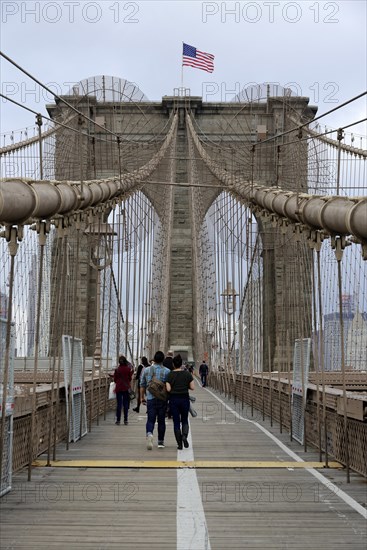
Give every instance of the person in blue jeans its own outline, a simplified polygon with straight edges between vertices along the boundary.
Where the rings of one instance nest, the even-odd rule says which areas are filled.
[[[189,426],[188,417],[190,406],[189,390],[194,390],[194,382],[192,374],[187,370],[182,370],[182,359],[180,355],[173,357],[173,364],[174,370],[169,373],[166,382],[166,388],[169,393],[169,400],[171,413],[173,418],[174,430],[178,450],[182,450],[183,446],[188,449],[189,443],[187,439],[189,432]]]
[[[150,367],[145,368],[141,376],[140,382],[141,402],[147,405],[146,439],[147,443],[147,450],[153,450],[153,434],[156,420],[158,423],[158,448],[165,448],[164,441],[166,427],[166,421],[165,423],[167,405],[167,401],[156,398],[147,389],[148,384],[152,380],[153,376],[157,379],[165,383],[170,370],[162,365],[165,357],[164,353],[161,351],[157,351],[154,356],[153,363]]]
[[[131,388],[132,370],[131,366],[127,360],[125,356],[119,356],[119,366],[115,369],[114,376],[114,381],[116,384],[116,398],[117,402],[116,413],[116,419],[115,424],[120,426],[122,407],[124,412],[124,425],[128,425],[128,413],[130,402],[129,389]]]

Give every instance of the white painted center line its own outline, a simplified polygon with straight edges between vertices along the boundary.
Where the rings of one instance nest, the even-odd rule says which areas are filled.
[[[195,469],[187,468],[177,469],[177,550],[211,550],[210,542],[200,490]],[[190,448],[177,451],[177,460],[184,461],[194,461],[194,456],[191,433],[191,429],[188,438]]]

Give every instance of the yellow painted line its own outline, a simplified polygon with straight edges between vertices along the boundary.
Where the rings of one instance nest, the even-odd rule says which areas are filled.
[[[51,467],[85,468],[153,468],[168,469],[191,468],[220,469],[232,469],[236,468],[251,469],[255,469],[270,468],[268,469],[281,468],[324,468],[326,463],[320,462],[302,462],[286,461],[282,462],[278,461],[176,461],[154,460],[58,460],[49,462]],[[43,467],[47,466],[47,461],[43,460],[37,460],[33,462],[33,466],[38,467]],[[344,468],[341,464],[337,462],[329,462],[328,468]]]

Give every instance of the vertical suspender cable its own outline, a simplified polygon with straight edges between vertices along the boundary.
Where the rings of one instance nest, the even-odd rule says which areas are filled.
[[[117,299],[119,299],[121,290],[120,283],[121,279],[120,275],[122,267],[121,263],[123,256],[123,242],[121,239],[121,217],[123,213],[123,210],[120,203],[119,213],[118,220],[118,231],[117,242],[118,250],[117,259],[118,265],[117,278],[118,282],[117,293]],[[117,309],[116,330],[116,347],[115,362],[118,359],[120,351],[120,319],[119,312]],[[118,149],[118,159],[119,177],[120,191],[122,187],[122,167],[121,144],[121,139],[118,135],[117,141]],[[111,269],[111,274],[113,273],[113,269]]]
[[[36,122],[38,126],[38,134],[39,140],[38,138],[39,148],[39,159],[40,175],[40,179],[43,180],[43,156],[42,143],[43,145],[42,136],[42,128],[41,130],[42,124],[42,115],[37,113],[36,118]]]
[[[143,251],[142,285],[142,297],[143,303],[141,331],[141,354],[145,356],[148,355],[147,346],[147,321],[148,317],[147,312],[147,307],[148,275],[148,254],[149,246],[148,248],[149,230],[149,209],[146,213],[147,204],[144,204],[143,225],[143,232],[144,236]]]
[[[74,382],[73,378],[74,372],[75,342],[76,319],[77,301],[77,290],[78,286],[77,283],[79,264],[80,240],[80,227],[77,225],[76,232],[77,230],[76,239],[76,258],[72,272],[73,276],[71,279],[73,282],[73,293],[72,302],[73,304],[71,320],[71,341],[70,372],[70,378],[68,387],[64,390],[68,392],[68,405],[67,426],[66,449],[69,449],[70,430],[70,426],[73,421],[73,415],[74,411],[73,404],[73,386]]]
[[[346,384],[345,369],[345,352],[344,325],[343,310],[342,287],[342,277],[341,264],[343,253],[342,242],[341,238],[336,238],[336,248],[335,252],[337,261],[338,275],[339,305],[340,335],[341,358],[343,393],[344,423],[344,438],[345,456],[347,479],[347,483],[350,483],[349,445],[347,406]]]
[[[287,362],[288,384],[288,401],[289,419],[290,427],[289,425],[290,437],[290,442],[294,441],[293,440],[293,429],[292,406],[292,389],[291,372],[290,368],[291,362],[291,349],[290,342],[289,329],[287,329]]]
[[[138,271],[137,284],[138,288],[137,297],[137,326],[136,359],[137,362],[136,367],[139,363],[139,360],[142,355],[140,345],[141,347],[141,321],[142,323],[141,315],[142,311],[141,294],[141,276],[143,267],[142,264],[142,252],[144,236],[143,229],[143,202],[142,195],[143,194],[139,193],[138,200],[139,223],[138,232],[138,238],[137,240],[139,244],[138,247]]]
[[[100,332],[101,344],[101,351],[100,362],[98,372],[97,412],[96,416],[97,426],[99,425],[99,410],[101,399],[101,385],[102,363],[102,351],[104,342],[105,322],[106,289],[107,281],[107,276],[106,272],[110,261],[112,265],[113,249],[113,239],[112,242],[112,249],[108,251],[109,242],[108,233],[109,229],[106,225],[106,233],[105,237],[107,245],[104,247],[103,270],[103,278],[102,303],[102,314],[100,314],[98,322],[101,322]],[[94,388],[94,380],[95,376],[94,367],[94,361],[93,363],[93,368],[91,392],[91,419],[94,415],[94,402],[92,388]],[[105,401],[106,403],[107,392],[105,390]],[[101,284],[100,276],[98,279],[99,284]],[[107,378],[106,381],[106,385],[105,389],[107,390]],[[110,253],[111,258],[107,257]],[[109,336],[107,336],[107,341],[108,343]],[[107,346],[107,355],[108,353],[108,344]],[[110,316],[110,308],[109,310],[109,318]],[[90,430],[91,428],[91,421],[90,423]]]
[[[270,418],[270,422],[271,428],[273,425],[273,416],[272,395],[272,374],[271,376],[272,370],[272,362],[271,349],[270,336],[268,336],[268,357],[269,365],[268,384],[269,384],[268,388],[269,392],[269,396]]]
[[[230,274],[230,266],[232,267],[229,260],[230,250],[231,252],[230,243],[231,243],[228,224],[229,220],[230,209],[231,203],[230,197],[226,192],[226,198],[227,204],[229,201],[229,209],[225,208],[224,199],[222,205],[222,222],[223,230],[225,233],[225,248],[223,261],[226,267],[226,272],[225,276],[226,280],[226,288],[228,285]],[[226,318],[227,328],[227,359],[226,372],[227,376],[228,392],[229,398],[231,398],[233,391],[233,379],[232,375],[231,352],[231,324],[232,316],[227,314]],[[227,306],[229,297],[228,295]]]
[[[316,234],[317,239],[315,248],[316,252],[317,264],[318,299],[319,331],[319,343],[320,365],[321,372],[322,394],[322,403],[323,425],[324,440],[325,462],[325,466],[328,467],[328,446],[327,427],[326,404],[325,377],[324,347],[323,311],[322,287],[321,282],[321,262],[320,253],[322,244],[320,232]]]
[[[279,411],[279,429],[281,434],[282,432],[282,415],[281,396],[281,390],[280,369],[281,360],[280,353],[280,345],[281,347],[279,336],[278,334],[277,339],[278,360],[278,391]]]
[[[315,367],[316,378],[317,412],[317,433],[318,439],[319,457],[319,461],[322,461],[321,429],[320,406],[320,376],[319,353],[319,348],[320,347],[316,346],[317,351],[314,355]],[[315,336],[317,333],[317,318],[316,295],[315,266],[315,251],[313,247],[312,252],[312,298],[313,320],[313,329]]]
[[[237,205],[236,214],[236,218],[238,234],[238,241],[237,252],[238,256],[237,271],[237,276],[239,288],[239,294],[241,289],[243,289],[242,273],[243,257],[243,231],[242,216],[247,214],[243,212],[242,203],[238,202]],[[240,380],[241,380],[240,384],[241,406],[242,410],[244,407],[244,378],[243,343],[243,325],[244,321],[243,308],[240,313],[239,320],[239,350]],[[241,294],[238,299],[241,300]],[[246,224],[247,222],[247,215],[246,217]]]
[[[301,309],[300,322],[300,340],[301,364],[302,386],[303,405],[304,413],[304,451],[307,452],[307,417],[306,413],[307,411],[307,389],[305,367],[305,358],[303,342],[304,342],[305,329],[304,325],[306,312],[304,307],[305,301],[304,291],[307,290],[303,275],[304,275],[304,268],[302,261],[306,252],[301,247],[303,242],[299,242],[297,247],[299,256],[298,264],[299,268],[298,286],[299,290],[299,301]]]
[[[249,367],[250,375],[250,393],[251,417],[253,417],[254,411],[254,397],[253,392],[254,376],[254,363],[255,359],[254,348],[255,344],[258,340],[255,334],[256,323],[255,322],[255,316],[254,301],[250,298],[249,309],[249,313],[247,317],[249,325],[245,333],[248,340],[246,344],[247,349],[249,349],[249,359],[250,363]],[[252,232],[253,227],[252,222],[251,213],[249,210],[246,224],[247,228],[246,243],[246,253],[247,275],[249,283],[252,282],[250,296],[251,297],[257,294],[256,289],[256,282],[254,285],[254,279],[252,275],[249,271],[249,251],[252,246],[253,230]],[[257,255],[256,244],[252,252],[254,260],[254,262]],[[259,236],[259,233],[257,233],[257,240]],[[260,281],[260,274],[258,278]]]
[[[225,281],[222,288],[227,288],[228,283],[229,279],[229,248],[228,227],[226,218],[227,214],[225,207],[224,208],[225,201],[228,201],[228,197],[227,192],[222,200],[221,209],[221,221],[223,236],[223,244],[224,242],[223,250],[222,263],[225,267],[225,272],[224,277]],[[225,363],[226,383],[229,399],[231,396],[231,378],[230,371],[231,367],[230,362],[230,325],[229,316],[228,314],[224,317],[227,330],[223,331],[226,335],[226,359]],[[226,305],[225,301],[226,299],[224,296],[224,305]],[[225,314],[227,309],[225,308]]]
[[[125,291],[125,339],[124,354],[127,358],[128,353],[129,337],[130,311],[130,286],[131,282],[130,279],[132,259],[132,231],[131,233],[132,220],[131,203],[132,199],[130,197],[126,205],[125,211],[128,215],[128,221],[126,214],[124,218],[124,223],[126,259],[126,268]]]
[[[63,245],[62,259],[63,263],[61,286],[61,306],[60,315],[59,332],[57,340],[57,352],[58,364],[56,382],[57,382],[56,397],[57,398],[55,410],[54,421],[53,455],[53,460],[56,460],[57,425],[58,421],[58,416],[60,409],[60,383],[62,348],[62,336],[64,328],[65,315],[66,295],[67,263],[68,265],[67,255],[68,237],[67,232],[63,229],[59,229],[62,231]],[[57,315],[56,310],[54,315]],[[68,390],[65,387],[65,392]]]
[[[233,321],[231,328],[231,361],[233,373],[233,392],[234,404],[236,404],[237,396],[237,381],[236,358],[236,350],[235,343],[236,337],[235,314],[235,308],[236,298],[234,294],[235,284],[235,264],[234,262],[236,245],[234,235],[234,229],[235,219],[234,212],[236,205],[235,199],[231,198],[232,208],[232,212],[230,213],[231,233],[231,254],[232,258],[231,267],[231,275],[233,282],[232,286],[233,290],[233,294],[232,298],[233,304],[233,312],[231,316],[231,321]],[[232,334],[232,328],[233,330],[233,337]],[[232,168],[233,171],[233,165]]]
[[[147,270],[146,277],[147,284],[146,285],[146,315],[148,342],[147,346],[149,351],[150,355],[149,359],[153,357],[153,329],[152,310],[152,306],[151,302],[152,294],[151,290],[152,284],[151,275],[152,277],[152,267],[154,251],[153,249],[154,245],[153,230],[153,215],[150,220],[149,235],[149,243],[148,247],[149,255],[149,266]]]
[[[220,360],[217,355],[220,353],[220,328],[221,324],[220,319],[220,309],[218,309],[218,305],[220,305],[219,292],[219,249],[218,244],[219,238],[217,224],[217,207],[218,199],[214,202],[213,215],[213,219],[214,247],[215,269],[215,327],[216,357],[215,356],[216,364],[215,368],[216,368],[218,387],[221,394],[222,392],[222,386],[221,382],[222,376],[221,372],[219,372]]]
[[[261,254],[260,252],[260,248],[259,246],[258,259],[260,269],[261,277],[259,273],[257,280],[257,284],[258,288],[257,293],[259,297],[259,318],[257,324],[257,333],[259,341],[262,342],[264,337],[263,322],[263,309],[262,305],[263,301],[263,285],[262,283],[264,267],[263,256],[263,248],[261,248]],[[255,371],[256,373],[260,368],[261,379],[263,375],[264,360],[263,353],[264,346],[261,342],[261,347],[257,349],[261,356],[259,361],[258,366]],[[259,234],[259,228],[258,230],[258,236]],[[262,386],[263,389],[263,383]],[[253,392],[253,386],[252,389]],[[253,416],[253,410],[252,413]]]
[[[110,346],[111,322],[112,298],[112,294],[113,286],[112,288],[113,276],[113,248],[112,250],[112,256],[111,260],[109,280],[108,299],[108,306],[109,312],[108,316],[107,333],[107,341],[106,348],[107,352],[106,363],[106,367],[104,373],[104,382],[105,386],[103,406],[103,417],[106,421],[107,407],[107,392],[109,377],[108,379]],[[98,397],[97,427],[99,425],[100,407],[100,395],[102,379],[102,373],[100,368],[99,376]],[[116,205],[113,209],[112,234],[115,235],[115,227]],[[117,245],[119,249],[119,244],[117,240]]]
[[[121,293],[122,269],[124,252],[123,248],[124,246],[123,242],[122,227],[121,221],[124,214],[124,210],[122,207],[122,201],[119,206],[118,227],[118,235],[117,240],[118,246],[117,263],[118,261],[117,278],[117,285],[115,285],[115,289],[117,301],[118,302],[120,301]],[[120,352],[120,341],[121,331],[120,327],[121,323],[121,318],[119,313],[119,309],[117,307],[116,330],[116,345],[114,361],[116,365]],[[112,274],[114,278],[114,276],[112,269]]]
[[[28,448],[29,452],[28,461],[28,481],[31,481],[31,476],[33,457],[33,442],[35,426],[37,399],[37,395],[36,391],[37,387],[37,377],[39,353],[40,324],[42,285],[43,275],[44,250],[46,242],[46,222],[40,222],[39,227],[39,247],[40,253],[38,278],[37,301],[35,336],[35,352],[33,377],[32,398],[31,426],[29,431]]]
[[[81,389],[81,407],[80,414],[79,435],[81,439],[83,432],[83,428],[84,408],[86,405],[84,400],[85,392],[85,374],[86,358],[86,354],[84,351],[83,356],[82,366]],[[94,407],[93,396],[93,373],[92,373],[90,389],[90,408],[92,411]],[[77,219],[76,223],[78,233],[80,234],[81,226],[81,220]],[[75,308],[77,307],[77,300],[74,304]],[[88,420],[86,419],[87,424],[86,429],[88,429]],[[92,372],[94,369],[94,360],[93,362]],[[79,266],[79,260],[78,263]],[[90,427],[91,430],[91,424]]]
[[[107,350],[106,365],[106,374],[109,369],[109,360],[111,341],[110,334],[111,336],[111,322],[112,300],[112,282],[113,276],[112,278],[113,268],[113,260],[114,254],[112,254],[112,260],[110,268],[109,282],[108,297],[109,302],[108,305],[109,310],[107,330],[107,344],[106,346]],[[116,205],[113,209],[112,222],[112,231],[115,236],[116,233],[115,229],[116,219]],[[117,247],[119,247],[119,244],[117,240]]]
[[[0,479],[2,479],[2,472],[4,456],[4,451],[6,420],[6,409],[10,359],[11,333],[11,324],[13,307],[14,273],[15,257],[18,249],[17,238],[17,228],[13,226],[10,230],[9,239],[10,266],[9,281],[9,293],[7,319],[6,332],[6,340],[3,377],[2,384],[3,382],[3,391],[1,409],[2,413],[1,417],[0,452]]]
[[[341,141],[343,138],[343,130],[339,128],[337,132],[338,147],[337,166],[337,175],[336,190],[336,194],[339,195],[340,191],[340,187],[341,159]]]
[[[50,466],[50,462],[52,441],[53,421],[55,410],[55,403],[57,399],[55,392],[56,362],[56,345],[55,347],[57,324],[57,314],[53,315],[52,325],[50,329],[50,339],[52,343],[52,366],[51,389],[51,400],[48,418],[48,435],[47,458],[47,466]],[[55,252],[56,276],[54,281],[51,281],[51,285],[53,284],[56,291],[55,302],[55,312],[59,312],[61,308],[61,291],[62,269],[61,239],[57,236],[54,244]],[[57,280],[59,284],[55,284]]]
[[[132,278],[133,276],[132,303],[132,340],[131,344],[132,360],[132,364],[135,365],[135,347],[136,343],[135,328],[135,311],[137,306],[136,301],[136,289],[138,277],[136,271],[136,266],[139,270],[139,264],[137,264],[139,245],[138,233],[139,227],[139,220],[137,214],[138,198],[135,194],[132,199],[135,205],[134,214],[134,232],[135,236],[134,243],[134,249],[135,259],[133,273]]]

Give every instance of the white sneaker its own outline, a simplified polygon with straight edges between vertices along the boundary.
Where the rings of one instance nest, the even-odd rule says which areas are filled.
[[[153,435],[149,433],[147,436],[147,450],[152,450],[153,448]]]

